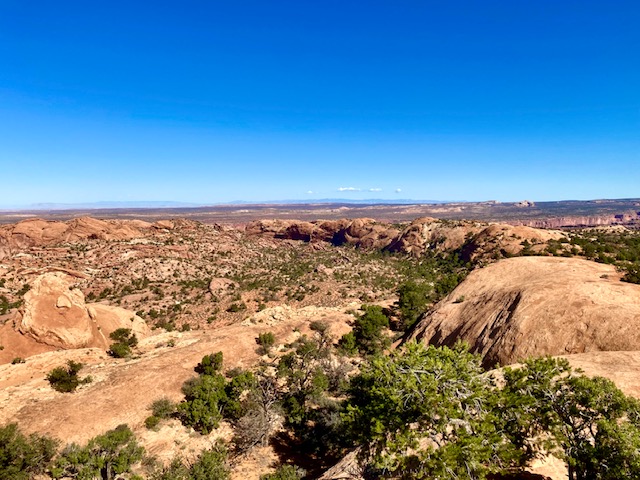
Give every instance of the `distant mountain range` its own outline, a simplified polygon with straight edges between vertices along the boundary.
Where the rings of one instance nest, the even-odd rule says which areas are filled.
[[[184,202],[166,201],[102,201],[98,202],[76,203],[40,203],[16,207],[6,207],[15,210],[48,211],[54,210],[103,209],[111,209],[124,208],[128,209],[137,208],[185,208],[202,206],[202,204]]]
[[[453,203],[452,201],[430,200],[396,199],[355,199],[333,198],[325,198],[323,199],[299,199],[287,200],[265,201],[234,201],[225,203],[220,205],[231,205],[236,204],[241,205],[264,204],[284,205],[289,204],[355,204],[376,205],[431,204],[438,204]]]
[[[255,205],[266,204],[270,205],[315,204],[347,204],[370,205],[437,204],[451,203],[450,201],[430,200],[395,199],[360,199],[327,198],[323,199],[300,199],[261,201],[244,201],[240,200],[228,202],[214,203],[196,203],[169,201],[108,201],[77,203],[40,203],[18,206],[0,206],[0,209],[14,211],[43,211],[66,210],[89,210],[112,209],[148,209],[171,208],[194,208],[219,205]]]

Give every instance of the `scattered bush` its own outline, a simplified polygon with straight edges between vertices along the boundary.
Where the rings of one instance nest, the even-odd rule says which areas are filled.
[[[274,346],[275,342],[275,335],[271,332],[267,332],[263,333],[260,333],[256,339],[256,342],[259,346],[259,353],[263,355],[268,354]]]
[[[82,384],[90,383],[93,380],[88,376],[81,380],[78,376],[79,371],[83,368],[83,364],[69,360],[67,363],[67,367],[56,367],[47,374],[46,378],[53,389],[59,392],[66,393],[75,391],[78,386]]]
[[[56,453],[57,441],[45,436],[33,434],[27,437],[19,431],[18,426],[14,423],[0,428],[0,479],[13,480],[29,480],[42,474],[48,469],[51,462]]]
[[[195,371],[201,375],[213,375],[220,372],[222,368],[223,362],[223,353],[219,351],[213,354],[207,355],[203,357],[201,361],[194,369]]]
[[[107,353],[116,358],[126,358],[132,355],[132,347],[136,346],[138,342],[136,335],[128,328],[118,328],[109,335],[112,340],[114,340],[114,343],[110,345],[110,348]]]
[[[384,330],[389,327],[389,319],[383,312],[382,307],[375,305],[368,306],[363,304],[362,309],[365,312],[357,318],[353,330],[352,335],[348,334],[342,337],[340,344],[343,350],[347,352],[352,352],[356,349],[363,354],[370,355],[380,354],[383,350],[389,346],[391,342]]]
[[[155,430],[158,426],[159,425],[161,420],[159,417],[153,415],[148,417],[147,417],[144,422],[146,428],[151,430]]]
[[[260,480],[299,480],[303,478],[306,472],[304,470],[297,467],[293,465],[284,465],[277,468],[277,469],[274,473],[262,475],[260,476]]]
[[[183,392],[185,395],[185,400],[178,405],[177,409],[178,415],[185,426],[190,426],[195,430],[203,434],[207,434],[219,426],[219,423],[222,418],[221,412],[223,403],[226,399],[225,386],[225,380],[223,376],[219,374],[212,375],[203,375],[186,382],[183,386]]]
[[[223,443],[218,442],[210,449],[202,451],[196,460],[189,465],[179,458],[174,458],[172,462],[167,466],[161,466],[157,467],[150,477],[151,480],[227,480],[229,477],[229,470],[227,464],[227,450]]]
[[[127,425],[121,425],[109,431],[90,440],[84,448],[74,444],[68,445],[61,453],[52,472],[54,478],[69,478],[88,479],[101,478],[105,480],[112,480],[129,471],[132,466],[143,458],[144,449],[138,445],[134,435]]]
[[[166,419],[170,417],[174,414],[176,410],[176,404],[169,399],[165,397],[154,401],[151,406],[152,415],[157,417],[161,419]]]
[[[417,283],[414,281],[409,281],[400,286],[397,292],[398,296],[397,307],[401,322],[398,330],[405,331],[412,327],[418,319],[426,310],[432,288],[430,285],[423,283]]]
[[[623,275],[622,280],[630,283],[640,284],[640,265],[636,264],[632,264],[624,268],[625,272],[624,277]]]
[[[125,343],[114,343],[110,345],[110,348],[107,353],[111,356],[115,358],[127,358],[131,356],[132,351],[130,346]]]
[[[227,308],[227,312],[234,313],[235,313],[246,310],[247,308],[246,304],[244,302],[241,302],[237,303],[233,303]]]
[[[191,467],[191,479],[196,480],[209,480],[213,479],[220,480],[225,480],[229,478],[229,470],[226,464],[228,451],[224,445],[220,441],[212,448],[202,452],[195,463]]]

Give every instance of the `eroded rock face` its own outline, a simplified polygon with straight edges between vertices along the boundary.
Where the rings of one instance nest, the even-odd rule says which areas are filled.
[[[80,290],[73,287],[74,278],[62,272],[50,272],[39,276],[32,284],[30,290],[25,294],[21,318],[17,325],[18,331],[40,343],[59,348],[68,349],[90,347],[107,348],[110,343],[109,334],[118,328],[129,328],[142,338],[148,334],[148,328],[142,319],[126,309],[100,304],[85,304],[84,296]]]
[[[597,351],[621,351],[640,350],[640,286],[619,281],[619,276],[614,267],[574,258],[544,257],[520,257],[503,260],[474,272],[430,313],[419,321],[410,338],[438,345],[452,345],[459,340],[469,342],[472,351],[483,355],[485,365],[508,365],[532,356],[559,355]]]

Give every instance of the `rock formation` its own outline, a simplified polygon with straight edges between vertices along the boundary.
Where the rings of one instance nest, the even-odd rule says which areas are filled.
[[[459,340],[468,342],[473,352],[482,354],[486,366],[512,364],[531,356],[572,354],[595,351],[621,351],[640,350],[640,286],[619,281],[619,276],[614,267],[574,258],[546,257],[519,257],[503,260],[475,271],[418,323],[410,338],[438,345],[452,345]]]
[[[148,328],[142,319],[126,309],[100,304],[85,304],[84,296],[80,290],[73,287],[73,278],[61,272],[53,272],[41,275],[32,283],[31,288],[24,296],[24,305],[17,326],[18,331],[41,344],[64,349],[91,347],[106,348],[112,343],[108,335],[118,328],[129,328],[140,337],[148,335]]]
[[[474,261],[480,258],[501,258],[520,254],[528,242],[531,253],[538,253],[544,250],[548,241],[561,239],[565,236],[563,232],[542,230],[524,226],[515,226],[507,224],[492,224],[470,221],[460,221],[440,220],[428,217],[423,217],[415,220],[402,230],[390,224],[379,223],[371,219],[361,218],[350,220],[308,222],[292,220],[263,220],[250,223],[246,228],[246,233],[251,236],[259,235],[279,239],[299,240],[308,242],[319,241],[331,242],[335,245],[347,244],[370,249],[382,249],[419,256],[428,251],[444,252],[461,251],[463,260]]]
[[[482,229],[468,240],[461,249],[462,258],[466,261],[474,261],[481,258],[498,258],[514,256],[522,253],[526,245],[532,253],[539,253],[543,251],[550,240],[558,241],[566,237],[563,232],[555,230],[545,230],[522,226],[514,226],[506,224],[492,224]]]
[[[259,235],[282,239],[298,240],[307,242],[316,241],[324,241],[339,245],[347,244],[365,248],[385,248],[398,235],[399,230],[387,224],[377,223],[374,219],[362,218],[350,220],[346,219],[331,221],[320,221],[310,222],[291,220],[262,220],[249,223],[244,231],[249,235]]]
[[[482,231],[483,225],[475,222],[461,221],[443,221],[428,217],[424,217],[415,220],[399,234],[387,248],[391,251],[408,253],[415,256],[419,256],[428,250],[435,250],[441,252],[460,249],[470,237]]]

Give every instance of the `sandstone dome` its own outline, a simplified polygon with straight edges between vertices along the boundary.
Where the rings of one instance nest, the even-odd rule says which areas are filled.
[[[452,345],[459,340],[469,342],[472,352],[482,354],[486,366],[511,364],[532,356],[561,355],[598,351],[623,351],[640,350],[640,286],[619,281],[620,276],[612,266],[574,258],[550,257],[518,257],[503,260],[473,272],[452,292],[419,321],[409,338],[438,345]]]

